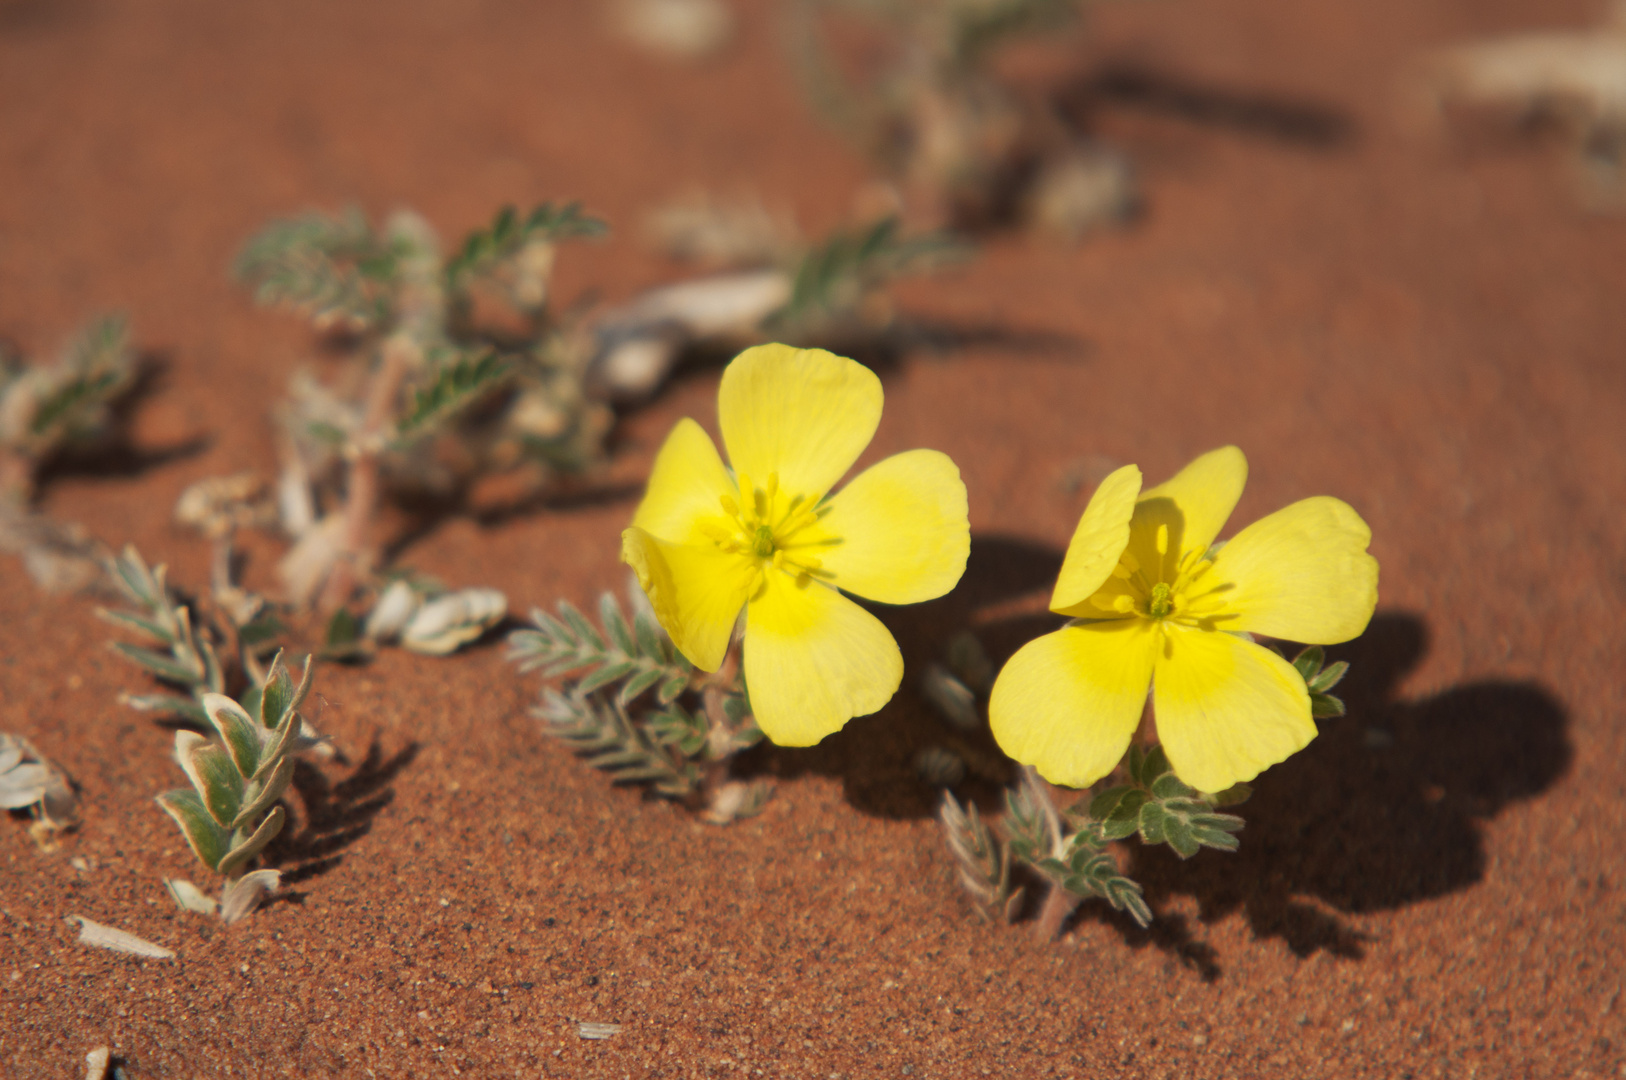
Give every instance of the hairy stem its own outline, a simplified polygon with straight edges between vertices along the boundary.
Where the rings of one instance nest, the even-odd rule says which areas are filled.
[[[403,382],[420,357],[420,348],[407,334],[397,333],[385,342],[380,364],[369,382],[362,426],[353,444],[355,456],[349,469],[343,527],[337,560],[325,583],[318,609],[330,613],[346,603],[360,581],[372,570],[371,531],[381,493],[380,458],[384,445],[386,428],[394,421]]]
[[[739,669],[742,638],[735,635],[719,668],[705,679],[701,692],[702,702],[708,725],[708,741],[712,750],[705,767],[699,797],[702,806],[710,807],[717,792],[726,781],[728,770],[728,757],[716,749],[730,745],[732,732],[724,706],[724,698],[736,681]]]
[[[1040,939],[1046,942],[1053,941],[1059,934],[1064,923],[1076,908],[1081,898],[1067,890],[1058,882],[1050,882],[1046,896],[1035,926],[1035,932]]]

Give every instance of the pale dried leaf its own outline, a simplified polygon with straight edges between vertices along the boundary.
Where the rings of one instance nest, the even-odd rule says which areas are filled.
[[[446,594],[431,600],[418,610],[401,634],[401,645],[412,651],[432,655],[444,655],[477,638],[506,615],[506,599],[500,591],[487,588],[469,588]]]
[[[171,959],[176,955],[173,951],[121,930],[104,925],[78,915],[69,915],[69,922],[77,921],[80,926],[79,942],[86,946],[105,949],[145,958],[160,959]]]
[[[217,903],[189,880],[165,878],[163,883],[169,893],[181,909],[206,915],[215,915],[217,910]]]
[[[613,1037],[622,1031],[623,1025],[615,1023],[584,1022],[579,1022],[578,1029],[579,1037],[585,1040],[605,1040]]]
[[[86,1054],[85,1059],[86,1067],[85,1080],[106,1080],[111,1062],[111,1047],[103,1046],[92,1050]]]
[[[222,919],[229,925],[251,914],[265,897],[280,886],[280,870],[263,869],[249,873],[227,886],[223,893],[220,911]]]

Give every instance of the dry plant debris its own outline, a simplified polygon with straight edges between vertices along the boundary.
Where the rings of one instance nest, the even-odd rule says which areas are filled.
[[[105,549],[75,525],[57,522],[31,509],[42,468],[63,454],[90,452],[108,443],[116,426],[115,406],[132,391],[140,371],[123,318],[107,316],[93,320],[68,343],[55,363],[34,366],[0,342],[0,550],[20,556],[31,579],[50,592],[82,591],[99,584]]]
[[[998,75],[995,58],[1004,46],[1025,38],[1051,38],[1078,18],[1081,0],[786,0],[788,40],[805,89],[814,106],[864,152],[882,174],[897,184],[936,221],[958,227],[981,227],[1021,216],[1033,224],[1073,237],[1128,217],[1137,206],[1132,173],[1123,158],[1076,135],[1053,111],[1014,92]],[[827,43],[829,24],[843,18],[863,24],[887,56],[874,71],[854,74],[843,66]]]
[[[599,459],[611,413],[584,392],[585,375],[593,354],[590,335],[551,307],[550,279],[560,242],[601,234],[605,227],[575,205],[543,204],[524,216],[507,207],[448,256],[427,222],[411,212],[398,212],[377,230],[361,214],[315,215],[271,224],[248,244],[236,268],[259,302],[295,310],[345,346],[346,362],[338,377],[323,382],[306,372],[296,373],[278,415],[283,455],[277,494],[282,525],[296,543],[278,568],[291,601],[302,607],[317,602],[331,613],[372,577],[379,555],[372,522],[381,499],[395,494],[452,498],[481,475],[522,471],[534,486],[546,485],[558,472],[579,471]]]
[[[130,933],[94,921],[78,915],[69,915],[68,921],[79,925],[79,942],[88,947],[99,948],[148,959],[172,959],[176,956],[173,951]]]
[[[732,10],[724,0],[612,0],[610,11],[614,27],[624,38],[652,53],[687,61],[701,61],[717,55],[735,35],[736,23]]]
[[[27,738],[0,732],[0,810],[27,810],[32,818],[31,833],[42,846],[49,846],[53,834],[72,828],[78,823],[78,797],[67,774],[38,751]]]
[[[1602,24],[1595,29],[1528,33],[1463,44],[1439,52],[1426,62],[1424,79],[1435,110],[1454,104],[1500,109],[1522,120],[1545,119],[1557,121],[1572,142],[1590,195],[1601,202],[1617,204],[1626,196],[1626,2],[1615,0]]]

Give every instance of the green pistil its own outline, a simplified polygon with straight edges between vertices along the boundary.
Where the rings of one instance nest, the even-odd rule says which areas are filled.
[[[755,530],[753,549],[755,555],[760,558],[768,558],[774,554],[775,549],[773,529],[766,525],[761,525]]]
[[[1150,615],[1154,618],[1162,618],[1168,615],[1172,609],[1172,590],[1168,584],[1160,582],[1153,586],[1150,605]]]

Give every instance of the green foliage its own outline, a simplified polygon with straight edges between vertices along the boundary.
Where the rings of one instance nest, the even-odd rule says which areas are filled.
[[[1244,819],[1219,810],[1246,802],[1253,790],[1244,782],[1218,793],[1199,792],[1179,779],[1161,746],[1144,747],[1132,745],[1117,774],[1120,780],[1060,813],[1047,789],[1031,768],[1024,768],[1020,783],[1007,789],[1002,841],[947,793],[938,815],[960,869],[961,881],[985,910],[999,910],[1010,894],[1008,864],[1018,866],[1079,898],[1101,898],[1145,927],[1153,918],[1139,885],[1120,872],[1109,845],[1135,837],[1145,845],[1166,844],[1183,860],[1206,848],[1228,852],[1237,851]],[[1293,663],[1310,689],[1313,704],[1324,698],[1342,714],[1342,703],[1327,692],[1347,673],[1347,663],[1325,665],[1322,649],[1314,646],[1301,652]],[[966,671],[972,667],[962,655],[955,666]]]
[[[474,357],[459,355],[453,363],[440,367],[430,383],[414,392],[412,404],[396,424],[397,434],[404,437],[421,431],[433,424],[450,417],[491,390],[510,374],[510,369],[495,352],[485,352]]]
[[[501,207],[489,228],[470,232],[458,253],[447,262],[444,272],[448,288],[456,290],[466,285],[468,279],[491,273],[503,262],[513,258],[529,243],[602,236],[609,231],[604,221],[586,215],[578,201],[560,205],[545,201],[521,219],[513,205]]]
[[[1293,665],[1304,680],[1311,699],[1312,715],[1315,719],[1335,718],[1345,715],[1346,709],[1343,700],[1329,692],[1346,676],[1349,665],[1345,660],[1324,666],[1325,660],[1324,650],[1319,646],[1309,646],[1300,652],[1293,661]]]
[[[191,606],[177,602],[166,586],[164,565],[150,569],[133,546],[127,546],[109,568],[110,576],[134,610],[99,609],[98,614],[111,623],[144,635],[154,644],[144,647],[123,642],[112,642],[112,648],[162,681],[188,692],[186,697],[170,694],[124,695],[124,702],[138,709],[178,715],[199,724],[208,722],[201,703],[206,694],[223,692],[225,676],[210,629],[194,625]]]
[[[197,616],[195,606],[178,600],[167,585],[165,566],[149,567],[134,546],[128,546],[106,566],[107,574],[129,605],[120,609],[99,609],[97,614],[110,623],[146,638],[144,645],[113,641],[110,647],[165,684],[184,693],[124,694],[120,700],[138,710],[179,717],[203,727],[211,723],[202,706],[205,695],[225,693],[229,678],[245,683],[243,701],[257,700],[266,676],[260,665],[277,647],[276,642],[284,627],[274,613],[261,610],[240,627]],[[222,657],[222,646],[229,641],[236,646]]]
[[[689,686],[694,668],[675,648],[650,612],[639,610],[630,623],[612,593],[602,594],[599,607],[602,632],[571,604],[561,600],[556,618],[536,608],[532,613],[533,628],[517,631],[509,637],[509,656],[524,672],[539,669],[549,678],[579,671],[575,688],[581,695],[618,685],[617,699],[623,706],[652,688],[659,706],[671,705]]]
[[[895,217],[888,217],[858,231],[835,231],[822,243],[807,251],[794,272],[791,296],[783,308],[769,318],[768,325],[792,337],[853,318],[863,300],[888,280],[934,267],[968,254],[968,245],[942,232],[906,238],[900,235],[901,226]]]
[[[286,306],[302,313],[324,326],[339,325],[355,331],[370,330],[393,315],[393,296],[404,244],[376,232],[359,210],[353,208],[337,215],[312,214],[271,223],[251,240],[237,260],[234,273],[253,289],[256,302],[269,306]]]
[[[1000,843],[981,819],[976,805],[968,802],[963,808],[950,792],[945,791],[939,811],[950,845],[960,864],[960,880],[976,901],[980,915],[1010,923],[1019,914],[1026,890],[1013,884],[1011,876],[1012,847]]]
[[[174,819],[196,856],[210,869],[230,879],[238,878],[247,865],[280,831],[287,815],[278,802],[293,779],[294,763],[292,753],[302,745],[299,707],[310,691],[314,662],[307,660],[302,678],[296,685],[278,653],[273,660],[253,710],[221,693],[204,693],[200,709],[218,736],[218,742],[190,730],[177,731],[175,753],[193,787],[172,790],[157,797],[159,804]]]
[[[743,799],[720,805],[718,781],[725,761],[762,740],[740,676],[729,685],[696,685],[694,668],[676,649],[650,613],[639,609],[630,621],[612,593],[600,597],[598,626],[568,602],[559,602],[557,617],[534,609],[532,627],[510,634],[508,656],[524,671],[540,670],[548,678],[574,674],[562,689],[547,688],[536,714],[553,734],[620,783],[646,783],[658,794],[706,807],[708,819],[722,822],[757,811],[766,797],[766,789],[754,784]]]

